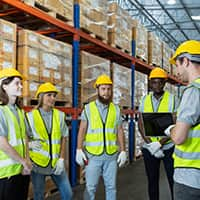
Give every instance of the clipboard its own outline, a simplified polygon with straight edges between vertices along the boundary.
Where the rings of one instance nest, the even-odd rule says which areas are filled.
[[[165,112],[161,113],[141,113],[142,119],[142,124],[145,136],[154,137],[166,137],[165,133],[164,135],[164,130],[170,126],[170,125],[174,124],[173,115],[172,113],[167,113],[169,112],[164,113]]]

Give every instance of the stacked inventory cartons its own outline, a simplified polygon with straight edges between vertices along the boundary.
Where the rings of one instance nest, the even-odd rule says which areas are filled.
[[[170,75],[171,71],[171,63],[170,65],[169,60],[171,57],[172,50],[171,49],[165,42],[162,42],[162,63],[163,61],[162,65],[163,69],[165,69]]]
[[[167,82],[165,85],[165,90],[169,91],[171,93],[176,95],[177,96],[178,96],[177,91],[177,86],[171,84]]]
[[[29,78],[24,82],[23,95],[27,100],[35,98],[35,93],[39,84],[46,82],[50,82],[55,85],[60,92],[59,92],[57,96],[57,100],[66,102],[66,104],[71,105],[72,99],[72,82],[71,84],[72,70],[71,66],[72,64],[72,49],[71,45],[66,44],[44,36],[31,31],[25,30],[20,30],[19,33],[18,59],[18,67],[19,71]],[[28,101],[23,103],[28,104]]]
[[[171,75],[177,77],[177,73],[176,66],[175,64],[171,64],[171,68],[170,73]],[[171,48],[171,54],[170,59],[174,54],[174,52]]]
[[[139,107],[140,101],[142,97],[148,93],[148,80],[147,75],[144,74],[140,72],[135,71],[135,97],[134,95],[135,102],[134,102],[136,110]]]
[[[120,65],[119,64],[113,63],[112,66],[112,70],[113,88],[113,101],[114,103],[119,105],[121,108],[126,107],[130,108],[131,106],[131,69]]]
[[[107,19],[108,19],[106,11],[106,0],[98,0],[94,1],[86,0],[79,0],[80,10],[80,27],[90,33],[94,34],[94,36],[106,41],[107,41]]]
[[[19,33],[18,38],[18,42],[17,69],[22,73],[25,78],[23,82],[23,97],[25,97],[27,101],[30,99],[34,99],[35,98],[35,94],[37,90],[40,81],[39,76],[40,69],[39,66],[39,53],[40,55],[39,48],[39,35],[31,31],[23,30],[21,30],[17,33]],[[28,102],[23,103],[28,104]]]
[[[134,100],[135,109],[138,110],[141,100],[148,92],[148,79],[147,75],[144,74],[140,72],[135,71],[135,95]],[[135,157],[137,158],[141,156],[142,155],[141,148],[143,144],[144,141],[139,131],[137,122],[136,120],[135,133]]]
[[[7,68],[16,68],[16,29],[16,25],[1,19],[0,20],[0,69]]]
[[[162,43],[160,39],[161,38],[159,38],[152,32],[148,32],[148,63],[151,65],[157,66],[161,67],[162,65]]]
[[[133,20],[132,37],[134,41],[135,39],[135,56],[141,59],[146,62],[148,62],[148,32],[146,28],[140,23],[136,20]]]
[[[96,79],[99,75],[106,74],[109,76],[110,76],[110,61],[105,59],[91,54],[83,51],[81,51],[80,62],[81,62],[80,65],[81,70],[80,73],[81,73],[80,78],[81,85],[80,86],[80,106],[82,107],[84,104],[96,99],[97,97],[96,88],[95,90],[94,86]]]
[[[117,3],[113,2],[108,4],[108,14],[109,18],[108,23],[108,41],[111,45],[119,48],[130,53],[131,51],[132,30],[132,20],[130,16],[126,11],[119,7]]]

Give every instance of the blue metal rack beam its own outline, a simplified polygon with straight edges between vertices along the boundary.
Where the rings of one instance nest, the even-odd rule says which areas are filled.
[[[133,115],[130,115],[129,132],[129,159],[130,163],[133,161],[135,152],[135,147],[134,149],[135,143],[135,125],[133,117]],[[131,82],[131,109],[134,110],[134,96],[135,90],[134,92],[135,88],[134,90],[135,82],[135,63],[132,63],[131,66],[131,71],[132,75]],[[133,39],[132,44],[132,56],[135,57],[135,42]]]
[[[74,33],[73,42],[73,64],[72,62],[73,70],[72,69],[73,77],[73,106],[74,108],[78,108],[78,82],[79,76],[78,78],[79,72],[79,50],[80,42],[79,35],[75,34]],[[75,161],[77,142],[78,124],[78,120],[76,115],[74,119],[72,119],[72,124],[71,141],[71,153],[70,172],[71,170],[70,178],[72,187],[76,185],[77,183],[77,175],[76,171],[77,166]],[[74,4],[74,25],[75,29],[79,29],[79,25],[80,11],[79,4]]]

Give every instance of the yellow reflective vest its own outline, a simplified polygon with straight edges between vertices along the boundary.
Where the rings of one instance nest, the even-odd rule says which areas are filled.
[[[109,106],[106,121],[104,124],[102,120],[100,114],[96,105],[95,101],[94,101],[86,105],[87,109],[85,107],[85,111],[88,110],[90,111],[87,113],[88,121],[88,127],[87,132],[85,138],[85,149],[91,154],[96,155],[100,155],[104,153],[104,152],[110,155],[114,154],[118,151],[117,140],[117,136],[116,129],[117,131],[116,119],[117,115],[116,114],[116,108],[114,104],[110,102]]]
[[[171,94],[167,91],[165,91],[163,95],[162,99],[159,105],[158,110],[154,110],[152,100],[152,96],[153,94],[151,93],[147,95],[146,96],[144,100],[144,110],[141,112],[174,112],[174,95]],[[151,137],[151,141],[158,141],[162,138],[156,137]],[[171,141],[166,142],[168,143]]]
[[[2,109],[5,115],[7,124],[8,126],[8,142],[18,153],[21,157],[25,157],[26,152],[25,151],[26,148],[25,143],[25,130],[24,115],[23,111],[18,108],[17,109],[18,116],[19,118],[19,122],[16,117],[13,113],[8,106],[0,106],[0,109]],[[7,154],[2,151],[0,151],[0,179],[16,175],[21,173],[22,169],[22,164],[21,164],[8,156]]]
[[[33,135],[33,140],[39,140],[41,144],[42,148],[38,151],[31,149],[29,151],[31,160],[38,165],[42,167],[47,167],[50,161],[52,161],[52,167],[54,167],[60,155],[61,134],[60,122],[65,119],[60,119],[60,115],[58,110],[57,109],[53,109],[51,133],[48,134],[48,132],[45,126],[45,124],[40,113],[39,108],[27,113],[27,117],[29,124],[30,124]]]
[[[174,166],[175,168],[179,167],[188,168],[195,168],[200,169],[200,124],[196,124],[196,125],[190,128],[186,141],[182,144],[178,145],[175,145],[175,148],[173,156],[174,160]],[[200,78],[198,79],[197,79],[189,86],[192,87],[196,87],[200,89]]]

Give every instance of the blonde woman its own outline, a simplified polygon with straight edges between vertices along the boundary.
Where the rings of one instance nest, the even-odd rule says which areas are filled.
[[[32,132],[31,136],[30,147],[30,156],[33,163],[33,169],[31,174],[33,186],[34,196],[34,200],[43,200],[44,198],[45,180],[46,176],[50,176],[58,188],[60,192],[62,200],[70,200],[72,197],[72,192],[70,184],[66,173],[64,161],[65,160],[66,142],[66,138],[68,135],[68,128],[65,122],[65,117],[64,113],[54,108],[56,97],[58,91],[55,86],[50,83],[45,83],[40,85],[37,91],[36,96],[38,99],[38,103],[37,107],[27,114],[27,118]]]

